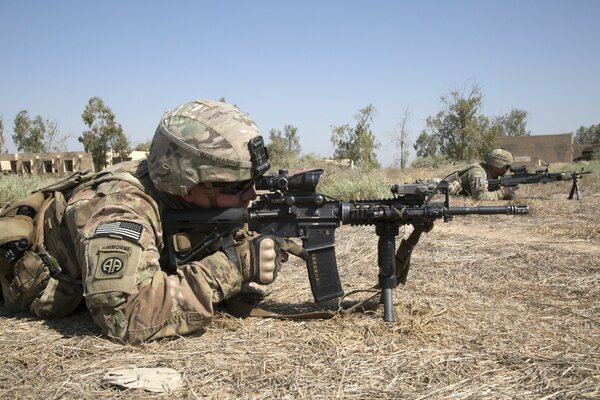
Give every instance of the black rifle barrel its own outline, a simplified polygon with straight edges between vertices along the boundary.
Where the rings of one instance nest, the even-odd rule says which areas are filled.
[[[510,215],[521,215],[528,214],[529,209],[527,205],[486,206],[472,207],[445,207],[439,203],[435,203],[424,207],[407,208],[403,209],[399,220],[409,223],[413,220],[420,220],[446,218],[458,215],[497,215],[501,214]]]
[[[529,209],[527,205],[508,205],[504,206],[490,206],[468,207],[450,207],[448,210],[448,215],[495,215],[500,214],[513,215],[528,214]]]

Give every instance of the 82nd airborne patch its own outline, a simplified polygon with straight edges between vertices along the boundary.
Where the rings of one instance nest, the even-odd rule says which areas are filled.
[[[95,276],[98,279],[110,279],[123,277],[127,269],[127,263],[132,250],[129,246],[117,245],[107,245],[98,249],[98,258]]]

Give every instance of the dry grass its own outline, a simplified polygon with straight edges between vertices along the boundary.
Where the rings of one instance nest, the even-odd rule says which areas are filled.
[[[583,201],[567,201],[568,183],[522,186],[517,201],[530,204],[531,214],[523,217],[467,216],[445,224],[438,222],[432,232],[425,234],[415,251],[407,285],[395,290],[395,323],[387,326],[375,301],[358,313],[329,320],[290,321],[270,319],[236,318],[220,312],[211,326],[198,335],[154,342],[137,347],[117,344],[102,337],[85,309],[61,320],[43,321],[24,315],[10,315],[0,305],[0,398],[53,399],[57,398],[108,399],[153,398],[162,396],[100,387],[100,380],[109,368],[131,365],[143,367],[171,367],[183,373],[184,383],[174,398],[248,399],[335,399],[582,399],[600,398],[600,185],[597,178],[582,180]],[[341,227],[337,232],[338,258],[344,289],[366,288],[376,283],[376,237],[372,228]],[[279,312],[332,308],[336,304],[313,305],[304,265],[293,259],[285,268],[273,295],[264,302],[265,308]],[[453,199],[455,205],[472,204],[469,200]]]

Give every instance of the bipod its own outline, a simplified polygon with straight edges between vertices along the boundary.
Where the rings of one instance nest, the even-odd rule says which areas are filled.
[[[572,200],[575,194],[576,200],[581,200],[581,194],[580,189],[578,183],[578,177],[577,173],[574,172],[572,175],[572,185],[569,196],[568,197],[569,200]]]

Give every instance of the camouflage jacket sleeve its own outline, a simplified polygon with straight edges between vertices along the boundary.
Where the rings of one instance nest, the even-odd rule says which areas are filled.
[[[469,193],[475,200],[500,200],[504,198],[503,192],[501,189],[490,191],[488,185],[488,178],[485,169],[479,165],[478,165],[471,168],[461,176],[461,182],[463,189]]]
[[[198,262],[194,262],[179,268],[176,275],[168,275],[160,269],[159,256],[163,245],[159,211],[154,200],[142,191],[129,183],[120,181],[111,181],[100,184],[95,190],[87,189],[79,192],[70,200],[67,212],[68,224],[77,248],[77,256],[81,268],[85,299],[95,321],[108,335],[133,343],[166,336],[186,334],[199,330],[211,322],[213,311],[213,303],[236,293],[241,288],[241,275],[222,253],[216,253]]]

